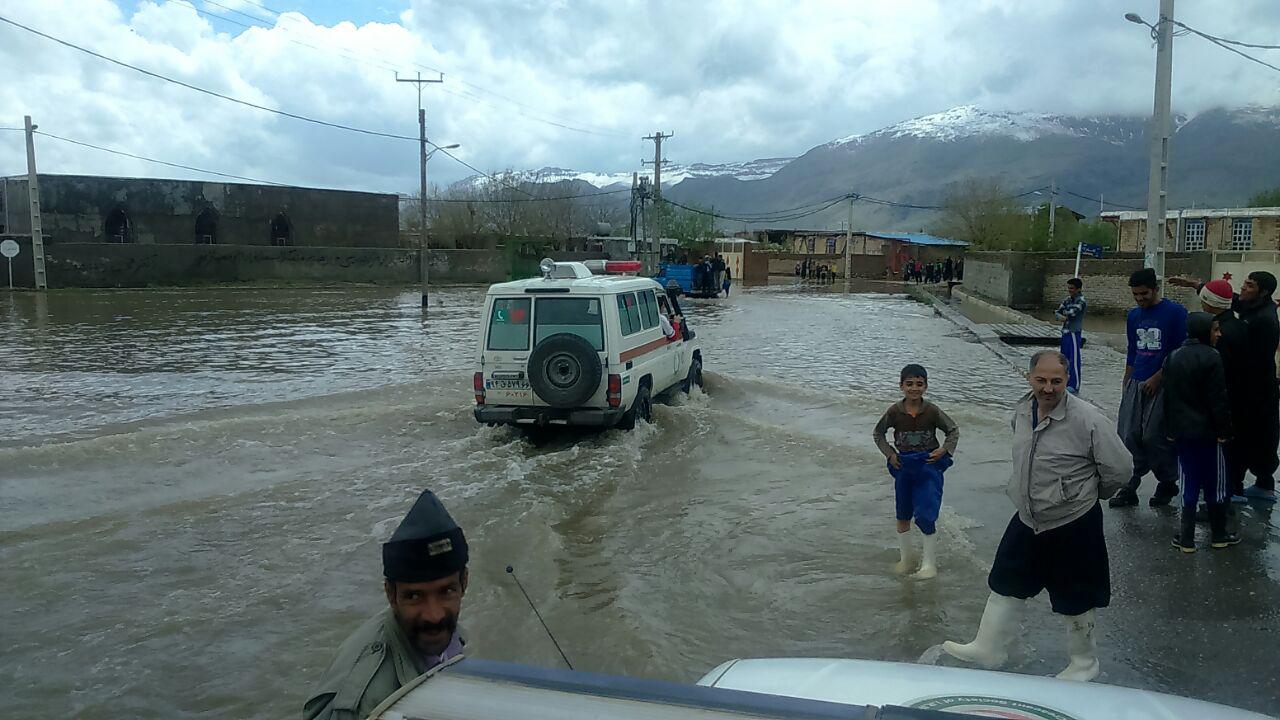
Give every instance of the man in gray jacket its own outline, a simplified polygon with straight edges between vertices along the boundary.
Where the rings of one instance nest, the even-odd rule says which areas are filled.
[[[1002,537],[988,580],[990,593],[975,641],[965,644],[946,641],[942,650],[959,659],[995,668],[1006,661],[1008,644],[1018,629],[1025,601],[1047,589],[1054,612],[1067,616],[1069,665],[1057,678],[1089,682],[1100,673],[1094,631],[1096,609],[1108,606],[1110,598],[1109,564],[1104,536],[1100,500],[1111,496],[1129,480],[1133,467],[1132,458],[1110,421],[1095,407],[1067,392],[1068,359],[1057,351],[1041,351],[1032,357],[1029,377],[1031,392],[1016,405],[1013,421],[1013,470],[1007,491],[1017,510]]]

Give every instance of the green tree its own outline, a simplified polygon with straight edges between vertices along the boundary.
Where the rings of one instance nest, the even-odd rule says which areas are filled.
[[[1280,206],[1280,187],[1257,193],[1250,198],[1247,207],[1275,207]]]
[[[659,226],[662,230],[662,236],[679,240],[684,245],[715,237],[715,221],[713,208],[700,206],[691,204],[686,208],[663,202],[660,207],[659,216]]]

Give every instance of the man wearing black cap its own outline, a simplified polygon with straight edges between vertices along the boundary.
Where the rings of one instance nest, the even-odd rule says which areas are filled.
[[[340,646],[336,656],[304,708],[303,717],[307,720],[363,720],[385,699],[411,680],[462,652],[463,641],[457,631],[458,615],[467,584],[468,547],[462,531],[430,489],[423,492],[387,543],[382,546],[385,592],[390,608],[369,619]]]

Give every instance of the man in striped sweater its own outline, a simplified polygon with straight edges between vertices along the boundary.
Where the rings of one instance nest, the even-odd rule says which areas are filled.
[[[1068,392],[1078,393],[1080,388],[1082,363],[1081,353],[1083,322],[1087,306],[1082,291],[1082,282],[1080,278],[1073,278],[1067,281],[1068,297],[1060,303],[1054,315],[1063,322],[1060,351],[1068,360]]]

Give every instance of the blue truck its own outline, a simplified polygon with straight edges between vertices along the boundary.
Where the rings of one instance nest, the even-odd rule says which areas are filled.
[[[667,288],[669,281],[674,281],[679,284],[682,293],[687,296],[701,298],[719,297],[721,290],[712,278],[704,278],[702,269],[700,265],[665,263],[660,266],[659,272],[652,278]]]

